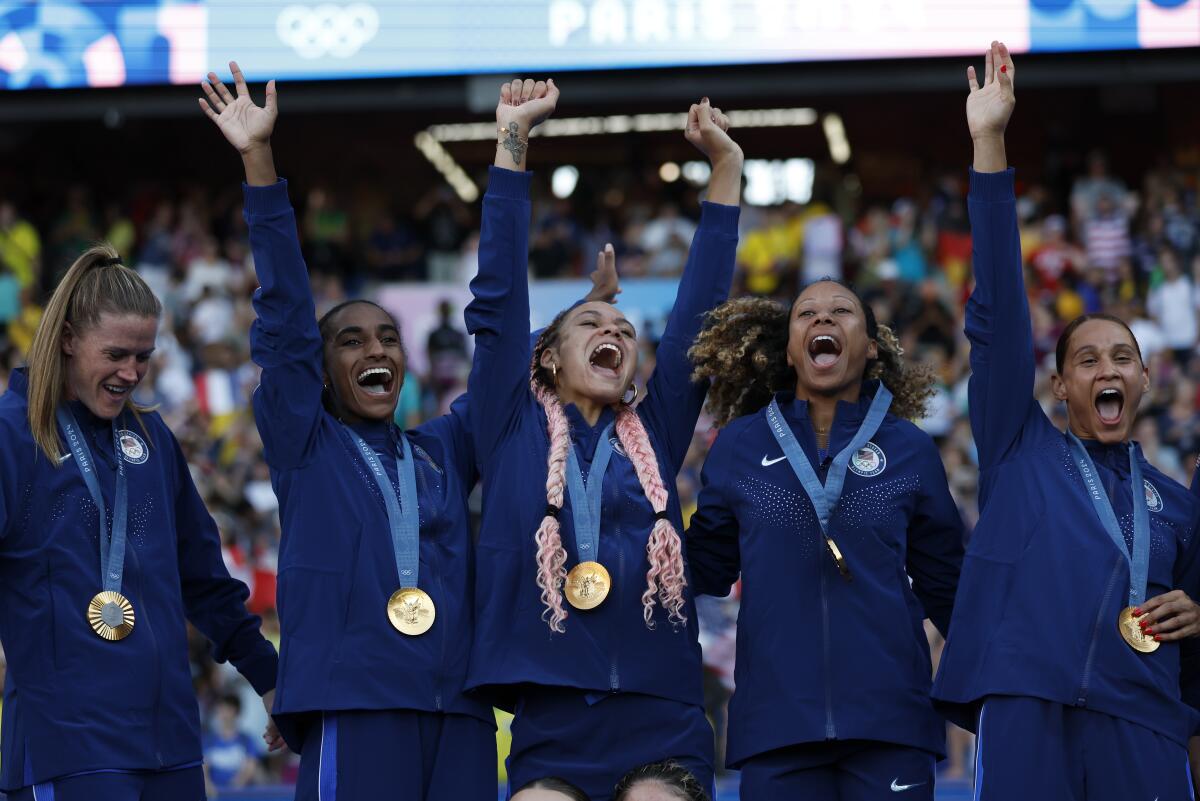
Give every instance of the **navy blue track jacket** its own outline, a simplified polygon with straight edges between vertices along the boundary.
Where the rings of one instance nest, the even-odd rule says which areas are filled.
[[[468,714],[486,721],[495,720],[489,707],[462,694],[467,668],[473,617],[471,604],[474,563],[466,499],[475,479],[474,457],[462,398],[447,413],[408,433],[415,457],[420,521],[419,585],[436,603],[436,619],[429,632],[410,638],[393,629],[385,612],[388,598],[400,585],[385,505],[380,490],[344,426],[322,407],[323,352],[307,271],[300,249],[285,180],[268,187],[244,187],[246,219],[260,287],[253,299],[258,316],[251,329],[252,358],[262,367],[261,384],[254,394],[254,411],[280,507],[282,536],[279,558],[278,607],[281,625],[280,665],[274,711],[284,716],[320,711],[360,709],[401,709]],[[355,430],[378,454],[394,486],[398,486],[391,423],[355,426]]]
[[[975,287],[967,306],[966,332],[971,343],[970,418],[980,460],[980,519],[968,546],[948,640],[933,689],[936,701],[960,725],[974,729],[980,701],[990,695],[1028,696],[1102,712],[1146,727],[1185,744],[1196,726],[1197,712],[1181,699],[1180,644],[1166,641],[1154,654],[1137,654],[1118,635],[1117,620],[1128,599],[1130,569],[1100,521],[1072,457],[1066,435],[1053,426],[1034,396],[1035,365],[1028,300],[1024,283],[1011,170],[1000,173],[971,173],[968,203],[972,226]],[[1138,448],[1152,530],[1147,598],[1179,588],[1196,598],[1200,576],[1196,533],[1200,506],[1189,491],[1147,463]],[[1132,540],[1133,507],[1126,447],[1088,442],[1088,448],[1129,545]]]
[[[277,663],[274,648],[260,635],[260,619],[246,611],[247,586],[230,577],[223,561],[218,530],[198,494],[178,443],[158,414],[123,412],[117,423],[132,444],[124,453],[128,487],[128,526],[122,592],[135,608],[135,627],[127,638],[113,643],[99,638],[89,625],[84,611],[101,586],[97,508],[69,450],[59,465],[52,465],[34,441],[28,422],[26,373],[17,369],[0,401],[0,637],[8,662],[0,736],[0,789],[8,791],[84,772],[160,770],[200,763],[200,724],[188,657],[186,620],[213,641],[215,659],[232,662],[261,695],[273,688]],[[93,416],[81,403],[70,404],[91,452],[111,525],[117,464],[110,422]]]
[[[477,625],[468,683],[498,705],[512,708],[521,684],[572,687],[599,693],[636,692],[694,704],[701,704],[701,659],[694,605],[687,590],[686,627],[673,628],[661,606],[655,606],[655,629],[645,627],[640,597],[646,586],[646,545],[655,515],[622,448],[615,448],[604,481],[599,559],[611,573],[614,587],[604,605],[587,613],[567,607],[566,634],[552,634],[542,617],[543,607],[537,585],[534,535],[545,512],[548,441],[545,415],[529,387],[531,353],[527,263],[530,174],[492,168],[489,189],[484,199],[478,275],[471,283],[474,299],[465,312],[476,346],[468,396],[484,495],[476,588]],[[739,208],[706,202],[675,304],[657,351],[656,368],[638,410],[656,453],[663,482],[670,491],[668,511],[677,530],[684,531],[674,481],[689,446],[708,385],[692,383],[686,352],[700,328],[703,314],[727,298],[734,264]],[[598,435],[614,417],[609,409],[590,428],[572,405],[566,408],[581,468],[587,470]],[[578,562],[569,498],[560,516],[568,569]]]
[[[752,756],[791,745],[837,739],[867,739],[917,747],[940,755],[944,750],[944,724],[930,700],[932,666],[922,620],[928,616],[942,632],[948,628],[962,556],[963,525],[949,490],[938,450],[928,435],[907,421],[888,414],[869,444],[850,461],[843,492],[829,529],[848,563],[853,581],[844,581],[828,551],[812,504],[771,430],[764,410],[732,420],[718,435],[702,470],[702,487],[686,540],[696,592],[726,596],[741,573],[742,592],[738,623],[735,693],[730,703],[727,763],[733,768]],[[857,403],[839,402],[830,434],[828,455],[820,462],[806,403],[785,392],[777,396],[782,414],[823,482],[835,455],[855,436],[879,384],[869,380]]]

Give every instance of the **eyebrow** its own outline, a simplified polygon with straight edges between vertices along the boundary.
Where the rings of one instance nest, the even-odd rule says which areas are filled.
[[[636,331],[635,326],[626,318],[622,317],[617,319],[616,324],[628,326],[631,329]],[[599,317],[599,312],[592,310],[584,310],[579,312],[579,317],[586,315],[594,318]]]
[[[350,333],[355,333],[360,334],[364,332],[364,328],[360,326],[347,326],[337,331],[334,338],[339,338],[344,335]],[[375,328],[377,332],[389,331],[398,333],[398,328],[394,325],[390,323],[382,323]]]
[[[840,294],[834,294],[831,299],[838,300],[848,301],[854,304],[854,299],[848,296]],[[807,303],[817,303],[817,298],[803,298],[799,300],[797,305]]]
[[[107,355],[114,357],[123,357],[132,353],[141,356],[148,356],[153,354],[156,349],[154,346],[147,350],[139,351],[132,349],[114,346],[112,347],[104,348],[103,352]]]

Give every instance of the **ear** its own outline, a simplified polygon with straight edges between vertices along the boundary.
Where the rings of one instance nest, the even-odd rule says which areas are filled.
[[[557,361],[557,354],[553,348],[547,348],[542,351],[539,361],[540,366],[549,370]]]
[[[879,356],[878,344],[876,340],[869,340],[868,346],[866,354],[868,360],[876,360]]]
[[[73,328],[69,322],[64,322],[61,340],[61,348],[63,353],[68,356],[75,356],[76,338]]]
[[[1143,366],[1143,392],[1146,393],[1150,391],[1150,381],[1148,367]]]
[[[1067,393],[1065,381],[1057,372],[1051,375],[1052,389],[1053,394],[1056,400],[1064,402],[1067,400]]]

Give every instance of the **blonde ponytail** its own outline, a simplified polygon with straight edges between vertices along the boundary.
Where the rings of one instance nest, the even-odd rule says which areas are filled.
[[[71,266],[48,302],[28,352],[28,419],[34,440],[53,465],[57,465],[62,452],[56,421],[56,410],[64,400],[66,383],[66,358],[62,348],[62,340],[68,322],[77,333],[96,325],[104,313],[158,318],[161,313],[161,304],[140,276],[122,264],[116,250],[108,243],[100,243],[85,251]],[[135,413],[144,410],[127,400],[127,404]]]

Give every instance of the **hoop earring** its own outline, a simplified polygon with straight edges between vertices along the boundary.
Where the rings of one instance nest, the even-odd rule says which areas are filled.
[[[555,386],[557,385],[557,365],[553,363],[551,365],[552,375],[552,379]]]
[[[630,388],[633,392],[633,397],[627,401],[625,396],[628,395],[629,390],[622,396],[621,403],[627,406],[633,406],[637,401],[639,394],[639,389],[637,383],[631,383]]]

